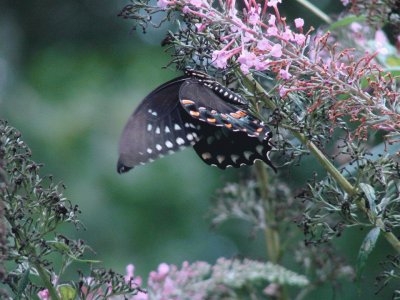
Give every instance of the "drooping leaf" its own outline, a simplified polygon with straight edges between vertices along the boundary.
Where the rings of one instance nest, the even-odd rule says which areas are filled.
[[[327,31],[331,31],[337,28],[346,26],[354,22],[361,22],[365,20],[367,18],[364,16],[357,16],[351,15],[347,17],[346,17],[335,22],[328,27]]]
[[[23,274],[21,278],[18,283],[17,290],[16,299],[20,299],[23,293],[29,282],[30,268],[28,268]]]
[[[374,248],[378,239],[380,232],[380,228],[376,227],[372,229],[371,229],[363,241],[360,248],[357,261],[357,278],[360,278],[361,273],[363,269],[370,254]]]

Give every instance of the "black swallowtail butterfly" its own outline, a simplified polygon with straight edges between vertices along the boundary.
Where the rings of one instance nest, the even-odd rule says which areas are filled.
[[[184,76],[176,78],[163,84],[157,88],[146,97],[130,117],[123,131],[120,141],[117,171],[123,173],[138,165],[143,165],[156,159],[191,145],[203,161],[208,164],[223,169],[230,167],[237,168],[244,165],[252,165],[256,159],[262,160],[275,170],[268,156],[271,149],[270,140],[272,134],[270,130],[264,123],[248,112],[248,102],[204,73],[187,69]]]

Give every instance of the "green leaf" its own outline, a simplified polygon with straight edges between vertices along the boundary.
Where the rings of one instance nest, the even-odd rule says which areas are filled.
[[[59,284],[58,289],[60,296],[61,300],[73,300],[75,299],[77,295],[76,291],[72,286],[65,284],[64,285],[60,285]]]
[[[16,299],[20,299],[22,295],[22,294],[26,288],[29,282],[30,268],[28,268],[23,274],[21,278],[18,283],[17,290]]]
[[[365,20],[367,18],[364,16],[357,16],[351,15],[347,17],[346,17],[335,22],[328,27],[327,31],[331,31],[337,28],[347,26],[352,23],[355,22],[361,22]]]
[[[370,210],[376,215],[377,214],[376,203],[376,197],[375,190],[371,185],[363,183],[360,183],[359,186],[363,192],[366,197],[368,201]]]
[[[54,241],[48,241],[48,244],[50,244],[57,250],[61,252],[68,252],[70,250],[69,246],[62,242]]]
[[[87,263],[99,263],[102,262],[98,260],[82,259],[81,259],[77,257],[72,253],[71,252],[69,246],[64,243],[56,241],[49,241],[48,243],[50,244],[56,249],[66,255],[73,260],[78,262]]]
[[[68,257],[75,261],[83,263],[90,263],[95,264],[103,262],[99,260],[84,259],[80,259],[73,255],[69,253],[67,253]]]
[[[376,227],[370,230],[370,231],[365,238],[360,248],[357,261],[357,278],[360,278],[361,272],[362,271],[369,256],[375,246],[379,236],[380,232],[380,228]]]

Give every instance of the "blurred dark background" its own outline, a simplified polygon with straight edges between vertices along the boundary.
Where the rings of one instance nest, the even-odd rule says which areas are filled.
[[[265,259],[265,248],[262,236],[252,237],[250,227],[239,221],[232,221],[215,230],[211,229],[206,215],[215,190],[224,186],[224,182],[248,176],[252,169],[221,171],[203,164],[193,150],[189,149],[136,169],[122,176],[116,173],[117,145],[122,128],[135,107],[156,86],[178,75],[173,68],[162,69],[170,59],[159,44],[168,28],[157,30],[149,29],[146,35],[131,30],[133,22],[116,17],[120,10],[129,2],[125,0],[108,1],[104,0],[58,0],[24,1],[2,0],[0,4],[0,118],[5,118],[22,132],[24,140],[31,146],[35,161],[46,163],[43,172],[52,174],[67,185],[65,195],[82,209],[81,218],[86,228],[77,232],[69,230],[70,237],[82,238],[97,251],[93,258],[103,261],[103,265],[123,273],[126,265],[133,262],[137,268],[136,273],[144,277],[161,262],[180,264],[184,261],[206,260],[212,263],[219,257],[244,256]],[[309,298],[330,299],[335,295],[340,299],[353,299],[360,296],[374,298],[374,278],[378,270],[378,261],[384,257],[375,255],[368,265],[365,278],[361,285],[345,283],[334,293],[329,285],[313,293]],[[338,249],[345,254],[348,260],[354,263],[364,232],[350,231],[337,240]],[[307,27],[320,25],[319,20],[294,1],[285,1],[281,14],[290,18],[303,17]],[[297,186],[314,170],[306,169],[309,164],[293,169],[287,180]],[[313,1],[324,11],[330,14],[340,13],[342,4],[338,1]],[[297,265],[286,265],[290,268],[299,270]]]

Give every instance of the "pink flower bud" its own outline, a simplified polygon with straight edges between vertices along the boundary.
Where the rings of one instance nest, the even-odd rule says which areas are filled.
[[[304,25],[304,20],[301,18],[297,18],[294,20],[296,28],[302,28]]]
[[[38,292],[37,296],[38,296],[40,300],[51,300],[50,294],[48,290],[46,289],[44,290],[42,290]]]
[[[166,0],[158,0],[157,2],[157,6],[163,9],[166,9],[168,5],[172,4],[171,3],[170,1]]]
[[[276,44],[271,48],[270,53],[270,55],[274,57],[279,58],[282,56],[282,46],[280,44]]]

